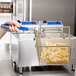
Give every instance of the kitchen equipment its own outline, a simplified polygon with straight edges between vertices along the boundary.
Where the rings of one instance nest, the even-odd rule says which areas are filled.
[[[16,33],[12,33],[12,35],[11,39],[12,37],[11,42],[11,54],[14,65],[15,63],[15,68],[14,66],[15,71],[19,71],[19,73],[22,73],[24,71],[22,70],[24,66],[25,67],[35,66],[39,65],[37,53],[35,46],[36,38],[36,34],[38,27],[38,26],[37,22],[32,21],[34,22],[28,21],[29,22],[25,21],[27,22],[22,22],[22,24],[26,27],[30,29],[30,30],[24,32]]]
[[[16,72],[23,73],[23,69],[27,67],[30,67],[30,71],[31,70],[31,66],[46,66],[50,65],[53,66],[51,65],[58,66],[58,65],[65,66],[71,66],[70,69],[74,71],[75,69],[75,48],[76,50],[75,46],[76,38],[72,36],[70,36],[70,27],[68,26],[63,26],[63,24],[59,21],[60,22],[55,21],[53,21],[55,23],[51,23],[53,22],[51,21],[50,20],[48,25],[48,23],[45,23],[47,21],[43,21],[45,22],[42,24],[39,20],[39,24],[34,25],[37,27],[33,27],[35,26],[31,24],[30,23],[28,20],[29,24],[28,25],[26,21],[25,23],[24,21],[24,26],[26,26],[29,28],[33,28],[33,31],[32,29],[28,31],[17,33],[12,33],[11,42],[11,49],[12,53],[11,51],[12,61],[14,62],[12,62],[15,66],[14,65],[14,69]],[[44,25],[43,25],[44,23],[46,24]],[[60,26],[59,24],[60,23]],[[54,26],[55,25],[57,26]],[[26,25],[25,24],[26,23]]]

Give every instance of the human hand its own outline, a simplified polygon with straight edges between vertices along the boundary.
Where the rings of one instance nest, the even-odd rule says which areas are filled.
[[[9,24],[9,31],[12,32],[19,32],[21,30],[17,29],[21,26],[21,24],[15,21],[8,21],[10,22],[6,22],[6,24]]]

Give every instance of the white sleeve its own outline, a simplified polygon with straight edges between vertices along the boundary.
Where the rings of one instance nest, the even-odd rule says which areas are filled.
[[[6,29],[0,28],[0,39],[4,36],[7,31]]]

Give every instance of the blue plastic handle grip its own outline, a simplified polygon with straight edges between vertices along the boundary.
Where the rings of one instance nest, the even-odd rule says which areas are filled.
[[[29,28],[20,26],[20,28],[17,28],[20,30],[29,31]],[[8,24],[1,24],[1,28],[9,29],[9,27],[6,27],[7,26],[10,26]],[[4,26],[4,25],[5,25],[5,28]]]
[[[28,31],[29,31],[29,28],[25,27],[21,27],[17,29],[21,30]]]
[[[10,26],[8,24],[1,24],[1,28],[9,29],[9,27],[4,27],[4,25],[6,26]]]

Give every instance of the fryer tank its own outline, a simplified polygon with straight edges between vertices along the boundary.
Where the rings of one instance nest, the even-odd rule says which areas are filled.
[[[11,39],[12,37],[11,42],[11,46],[12,54],[11,52],[12,56],[13,62],[16,62],[17,66],[19,67],[23,67],[27,66],[25,67],[32,66],[36,65],[36,67],[39,63],[38,62],[38,58],[36,49],[35,45],[36,41],[36,34],[35,34],[38,27],[38,25],[36,21],[34,21],[33,25],[31,21],[26,21],[28,22],[22,22],[22,23],[24,27],[28,27],[29,29],[29,31],[25,31],[24,33],[24,31],[20,31],[20,33],[14,32],[13,31],[12,35]]]

